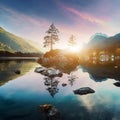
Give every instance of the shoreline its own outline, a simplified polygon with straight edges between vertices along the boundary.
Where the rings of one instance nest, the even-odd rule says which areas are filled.
[[[38,60],[39,57],[0,57],[0,60]]]

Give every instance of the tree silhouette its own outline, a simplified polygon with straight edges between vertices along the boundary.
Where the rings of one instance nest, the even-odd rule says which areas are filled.
[[[68,80],[70,85],[73,86],[73,84],[78,77],[77,77],[71,73],[69,77],[68,75]]]
[[[48,91],[53,98],[57,92],[58,93],[59,92],[58,85],[59,82],[58,79],[57,79],[54,77],[45,77],[44,80],[45,80],[44,85],[47,86],[48,86],[46,90],[48,90]]]
[[[50,46],[50,50],[53,50],[53,43],[54,45],[56,41],[57,42],[59,39],[58,35],[59,31],[58,30],[55,26],[54,24],[51,24],[48,30],[47,32],[46,30],[47,35],[44,37],[44,41],[45,40],[43,44],[44,44],[44,47],[46,47]]]
[[[75,38],[74,34],[73,36],[72,34],[71,37],[70,37],[68,42],[70,46],[72,46],[76,45]]]

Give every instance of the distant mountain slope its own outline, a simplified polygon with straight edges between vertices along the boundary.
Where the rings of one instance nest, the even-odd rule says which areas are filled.
[[[7,51],[12,52],[10,51],[15,52],[20,52],[29,53],[40,52],[40,50],[39,50],[31,45],[31,44],[22,38],[17,36],[13,34],[8,32],[1,27],[0,28],[0,50],[5,51]]]
[[[12,53],[14,52],[10,47],[0,42],[0,51],[8,51]]]
[[[88,43],[86,47],[86,48],[91,49],[112,49],[113,48],[114,49],[116,47],[120,47],[120,33],[113,36],[109,37],[106,36],[108,35],[102,34],[95,34]]]

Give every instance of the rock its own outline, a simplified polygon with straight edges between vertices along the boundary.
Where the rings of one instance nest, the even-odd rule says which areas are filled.
[[[113,67],[117,69],[118,67],[119,66],[115,66]]]
[[[51,82],[47,81],[46,82],[45,80],[44,85],[49,86],[51,85]]]
[[[49,104],[46,104],[38,106],[38,110],[43,113],[44,113],[47,119],[48,120],[61,120],[60,115],[60,113],[53,105]]]
[[[63,75],[61,71],[53,68],[48,68],[47,71],[48,75],[46,76],[53,77],[62,77],[62,75]]]
[[[50,104],[46,104],[38,106],[38,109],[42,112],[48,112],[52,107],[52,105]]]
[[[118,87],[120,87],[120,82],[115,82],[114,85]]]
[[[63,73],[59,70],[52,68],[38,67],[35,69],[35,72],[40,73],[45,76],[54,77],[62,77]]]
[[[64,87],[68,85],[66,83],[62,83],[63,88]]]
[[[20,70],[16,70],[14,71],[16,74],[20,74],[22,72]]]
[[[80,88],[78,89],[73,91],[75,95],[76,94],[82,95],[92,93],[96,92],[92,89],[88,87],[82,87],[84,88]]]
[[[47,69],[44,67],[36,67],[35,71],[33,72],[40,73],[41,73],[45,71]]]

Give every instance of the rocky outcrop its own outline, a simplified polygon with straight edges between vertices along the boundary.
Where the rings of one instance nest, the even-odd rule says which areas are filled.
[[[63,88],[64,87],[68,85],[66,83],[62,83]]]
[[[88,87],[82,87],[84,88],[79,88],[79,89],[72,91],[75,93],[73,94],[83,95],[92,93],[96,92],[94,90]]]
[[[61,120],[60,116],[60,112],[56,109],[58,108],[54,108],[56,107],[50,104],[46,104],[38,106],[38,110],[43,113],[44,113],[47,120]]]
[[[40,73],[45,76],[52,77],[62,77],[63,74],[60,70],[52,68],[38,67],[35,69],[35,72]]]
[[[120,87],[120,82],[115,82],[114,85],[118,87]]]
[[[79,57],[78,57],[79,55],[74,53],[73,55],[73,53],[62,50],[56,49],[57,50],[52,50],[48,52],[45,53],[43,57],[42,55],[38,60],[37,62],[41,65],[48,68],[49,67],[53,67],[53,66],[58,69],[65,72],[66,73],[67,71],[67,74],[70,70],[74,70],[75,69],[78,64],[79,66]]]
[[[21,71],[19,70],[14,70],[14,73],[19,74],[21,74]]]
[[[34,72],[39,73],[41,73],[45,71],[47,69],[44,67],[36,67],[36,70],[35,68]]]

